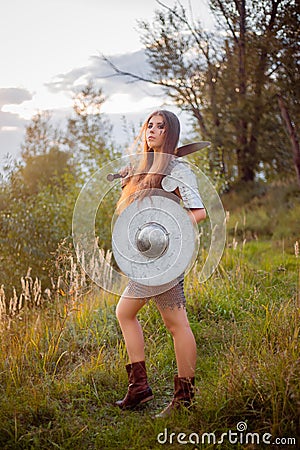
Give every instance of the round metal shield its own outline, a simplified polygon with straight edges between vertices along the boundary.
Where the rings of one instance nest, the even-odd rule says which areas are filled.
[[[123,273],[133,280],[145,286],[161,286],[174,280],[184,273],[195,257],[198,249],[198,234],[195,227],[186,211],[176,202],[172,199],[161,195],[152,195],[140,200],[134,200],[118,217],[114,225],[112,237],[112,249],[116,262]]]

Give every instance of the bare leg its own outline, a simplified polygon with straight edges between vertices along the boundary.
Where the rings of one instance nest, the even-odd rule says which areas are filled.
[[[173,336],[174,346],[179,377],[194,377],[196,364],[196,344],[195,339],[189,324],[185,308],[176,308],[172,309],[168,308],[164,309],[157,305],[164,322],[167,328]]]
[[[129,357],[130,363],[125,366],[128,374],[128,390],[126,395],[123,400],[119,400],[115,404],[122,409],[131,409],[152,399],[153,395],[151,388],[148,384],[145,364],[144,345],[144,341],[142,329],[136,317],[139,311],[146,302],[146,301],[134,298],[126,297],[126,289],[117,306],[116,313],[124,338],[127,351]]]
[[[146,360],[145,359],[144,348],[144,341],[143,332],[140,324],[136,317],[138,312],[144,305],[146,301],[137,298],[133,298],[122,296],[119,301],[116,310],[116,315],[120,325],[123,335],[130,363],[132,363]]]

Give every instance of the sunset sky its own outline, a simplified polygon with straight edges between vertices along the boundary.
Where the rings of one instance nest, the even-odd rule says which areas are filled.
[[[125,114],[130,121],[139,123],[153,108],[160,107],[164,101],[158,88],[141,83],[127,84],[122,77],[104,78],[112,72],[98,56],[102,53],[112,58],[121,68],[139,73],[147,74],[147,66],[137,28],[137,19],[152,21],[155,9],[159,6],[156,0],[106,0],[4,0],[1,5],[0,24],[0,161],[8,153],[14,156],[19,154],[26,124],[37,111],[52,110],[54,119],[61,120],[69,115],[74,91],[91,79],[96,79],[101,85],[104,93],[108,98],[103,107],[103,112],[107,113],[113,124],[117,142],[122,140],[120,117]],[[187,7],[191,6],[194,18],[200,18],[204,27],[211,28],[212,20],[209,14],[206,0],[182,0],[182,4]],[[165,4],[173,6],[174,0],[165,0]]]

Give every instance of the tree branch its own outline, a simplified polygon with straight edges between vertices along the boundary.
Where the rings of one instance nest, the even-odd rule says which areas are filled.
[[[158,81],[139,75],[132,73],[133,72],[124,71],[120,69],[110,60],[105,56],[101,54],[101,59],[103,59],[115,72],[113,75],[112,73],[111,77],[118,76],[126,76],[130,77],[136,81],[142,81],[156,85],[170,88],[174,88],[173,84],[162,81]],[[106,77],[109,78],[111,76]]]
[[[220,0],[216,0],[216,1],[218,5],[229,28],[231,32],[236,43],[238,43],[238,38],[236,34],[234,29],[231,24],[228,16],[223,5],[222,1]]]
[[[159,5],[166,9],[173,15],[186,25],[188,29],[191,33],[195,40],[199,48],[207,60],[208,56],[207,52],[208,53],[203,46],[200,41],[198,35],[195,30],[190,24],[188,20],[186,19],[185,15],[181,16],[173,9],[170,7],[166,5],[160,0],[156,0]],[[182,4],[178,2],[182,9],[184,11]]]

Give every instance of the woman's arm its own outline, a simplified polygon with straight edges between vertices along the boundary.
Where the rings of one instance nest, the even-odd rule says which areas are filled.
[[[192,221],[198,223],[206,218],[206,210],[203,208],[198,208],[196,209],[192,209],[188,210],[188,213],[191,218]]]

